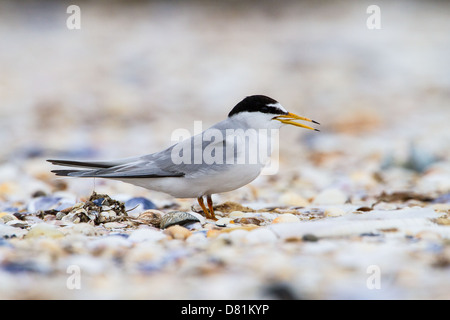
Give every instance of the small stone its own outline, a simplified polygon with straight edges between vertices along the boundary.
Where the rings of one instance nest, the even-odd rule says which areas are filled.
[[[189,230],[198,230],[202,229],[202,225],[201,222],[189,222],[183,225],[183,226]]]
[[[362,212],[366,212],[374,210],[372,208],[365,206],[363,206],[356,209],[356,211]]]
[[[55,217],[56,217],[56,220],[61,220],[68,214],[66,213],[65,213],[61,211],[57,213]]]
[[[179,225],[173,225],[164,230],[164,233],[171,237],[173,239],[185,240],[186,239],[191,235],[191,231]]]
[[[423,240],[432,241],[436,241],[441,240],[441,236],[438,233],[430,231],[421,231],[414,236],[417,238]]]
[[[6,225],[2,224],[0,224],[0,239],[6,239],[20,237],[21,237],[28,232],[27,231],[22,229]]]
[[[232,219],[235,218],[240,218],[246,215],[245,214],[245,213],[241,211],[232,211],[232,212],[228,214],[228,217]]]
[[[159,230],[148,228],[141,228],[136,230],[131,233],[128,239],[133,242],[139,242],[148,241],[155,242],[167,238],[167,235],[162,232]]]
[[[271,222],[274,224],[279,223],[293,223],[300,222],[300,220],[296,215],[288,213],[284,214],[281,214]]]
[[[231,222],[231,219],[229,218],[221,218],[216,221],[215,220],[215,225],[220,227],[224,227]]]
[[[98,234],[97,229],[96,231],[95,227],[88,223],[77,223],[79,224],[74,224],[67,228],[67,229],[69,232],[70,233],[77,234],[81,234],[87,236],[94,236]]]
[[[329,188],[331,189],[326,189],[319,193],[314,199],[313,203],[316,204],[325,205],[329,205],[344,204],[347,200],[347,195],[344,194],[341,190],[334,188]]]
[[[318,237],[313,234],[304,234],[302,238],[303,241],[310,242],[316,242],[320,239]]]
[[[436,211],[437,212],[446,212],[450,213],[450,204],[448,203],[438,203],[433,205],[432,204],[432,209]]]
[[[382,202],[378,203],[373,206],[374,210],[384,210],[389,211],[398,209],[398,205],[397,205],[394,203],[393,203]]]
[[[249,231],[247,235],[245,237],[246,241],[250,244],[260,244],[273,243],[277,241],[277,237],[275,233],[270,230],[266,228],[260,228],[253,230]]]
[[[220,235],[221,233],[221,231],[216,229],[209,229],[206,234],[207,238],[214,238]]]
[[[99,215],[98,216],[97,222],[99,223],[112,222],[116,219],[117,215],[115,211],[113,210],[108,210],[106,211],[101,211]]]
[[[346,211],[338,207],[328,207],[330,208],[326,208],[324,212],[325,216],[330,217],[336,217],[344,215],[347,213]]]
[[[249,231],[248,231],[240,229],[232,231],[229,234],[229,240],[234,244],[238,244],[243,242]]]
[[[25,238],[31,238],[44,236],[45,237],[55,238],[59,238],[64,236],[64,234],[54,226],[49,224],[43,223],[39,223],[34,225],[33,225],[29,231],[25,236]]]
[[[107,222],[103,224],[104,227],[108,229],[118,229],[127,227],[127,224],[122,223],[118,222]]]
[[[60,219],[61,221],[75,223],[94,221],[96,220],[98,213],[93,211],[89,212],[84,208],[78,208],[65,215],[61,214],[57,214],[56,219]]]
[[[238,218],[233,220],[234,223],[245,224],[261,225],[264,221],[264,219],[263,218],[255,217],[241,217],[243,218]]]
[[[18,220],[14,215],[6,212],[0,212],[0,223],[6,224],[7,223],[13,220]]]
[[[441,218],[432,219],[433,222],[440,225],[450,226],[450,218],[446,217],[439,217]]]
[[[161,226],[161,220],[164,213],[158,210],[152,209],[150,209],[143,212],[137,217],[136,221],[143,224],[151,225],[157,227]]]
[[[284,204],[290,206],[301,207],[305,207],[309,205],[309,201],[301,196],[293,192],[288,192],[284,194],[280,197],[280,201]]]
[[[197,245],[200,243],[207,243],[206,238],[206,234],[202,232],[197,232],[193,233],[186,239],[187,243],[194,244],[192,245]]]
[[[174,225],[182,225],[189,222],[199,222],[200,220],[195,216],[187,212],[181,211],[173,211],[167,213],[161,218],[160,227],[162,229],[164,229]]]
[[[11,220],[6,223],[6,225],[11,226],[17,228],[23,228],[21,229],[28,227],[29,225],[27,221],[23,221],[16,219],[18,220]]]

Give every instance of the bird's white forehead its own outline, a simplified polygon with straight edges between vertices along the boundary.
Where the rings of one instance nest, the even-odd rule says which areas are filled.
[[[277,103],[265,104],[270,107],[274,107],[277,108],[286,113],[288,113],[288,112],[278,101]]]

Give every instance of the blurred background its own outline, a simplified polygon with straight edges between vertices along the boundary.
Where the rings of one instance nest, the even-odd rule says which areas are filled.
[[[83,194],[92,188],[92,181],[55,182],[45,158],[103,159],[128,157],[154,152],[171,145],[171,133],[178,128],[193,130],[194,121],[203,119],[203,129],[225,118],[233,106],[247,95],[263,94],[277,99],[288,111],[321,121],[320,133],[289,127],[281,130],[280,175],[260,177],[255,186],[275,186],[280,193],[290,188],[307,199],[322,189],[335,185],[356,197],[388,190],[411,190],[441,194],[450,191],[450,132],[448,128],[450,117],[450,3],[446,1],[222,1],[1,1],[0,9],[0,198],[9,200],[28,196],[40,189],[49,192],[66,189]],[[380,7],[381,29],[369,29],[367,7],[374,4]],[[80,6],[80,29],[69,30],[67,7],[73,4]],[[121,183],[97,182],[97,188],[113,186],[114,192],[146,193],[135,187],[128,187]],[[279,196],[259,193],[258,196],[271,201]]]

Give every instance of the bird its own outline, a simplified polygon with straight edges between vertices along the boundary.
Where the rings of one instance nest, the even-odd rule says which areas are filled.
[[[207,219],[217,220],[213,206],[212,195],[237,189],[248,184],[258,177],[270,158],[278,135],[272,134],[286,124],[317,131],[319,130],[295,121],[298,120],[310,122],[321,125],[317,121],[288,112],[279,102],[265,95],[252,95],[246,97],[234,106],[226,118],[200,133],[180,141],[161,151],[140,156],[115,160],[99,161],[88,161],[47,159],[47,161],[55,165],[70,167],[72,169],[60,169],[51,171],[57,176],[91,178],[103,178],[117,180],[152,190],[166,193],[176,198],[196,198],[204,214]],[[205,196],[208,208],[204,205]]]

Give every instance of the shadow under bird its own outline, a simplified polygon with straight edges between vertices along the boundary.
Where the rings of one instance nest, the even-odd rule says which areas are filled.
[[[280,129],[284,124],[288,124],[317,131],[318,130],[294,120],[302,120],[320,124],[313,120],[290,113],[277,100],[261,95],[253,95],[245,98],[233,108],[226,119],[216,124],[199,134],[179,142],[162,151],[146,155],[124,159],[103,161],[47,160],[53,164],[77,168],[51,171],[58,176],[106,178],[125,182],[152,190],[163,192],[178,198],[197,198],[198,202],[207,218],[215,219],[211,195],[237,189],[249,183],[259,176],[262,170],[268,161],[275,141],[271,131]],[[206,197],[209,210],[205,206],[203,197]],[[259,155],[254,158],[255,150]],[[266,143],[260,144],[263,139]]]

